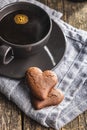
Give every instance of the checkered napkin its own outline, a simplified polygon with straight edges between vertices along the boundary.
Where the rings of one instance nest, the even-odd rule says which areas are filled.
[[[3,77],[0,76],[0,90],[8,99],[13,101],[25,114],[38,122],[43,125],[47,127],[53,127],[53,128],[58,130],[65,125],[71,121],[84,111],[87,110],[87,32],[80,30],[79,30],[60,20],[61,14],[60,12],[56,12],[55,10],[51,9],[44,5],[34,0],[26,0],[28,3],[28,1],[36,4],[41,6],[43,8],[49,13],[51,18],[60,26],[63,31],[66,38],[66,51],[64,56],[60,64],[56,66],[56,68],[54,70],[58,77],[59,81],[58,86],[57,84],[56,88],[60,88],[63,92],[65,96],[64,101],[60,104],[61,105],[48,107],[40,110],[35,110],[32,106],[31,104],[29,90],[26,84],[23,80],[13,80],[9,78]],[[7,4],[13,2],[17,1],[19,2],[21,0],[1,0],[0,3],[0,7],[2,7]]]

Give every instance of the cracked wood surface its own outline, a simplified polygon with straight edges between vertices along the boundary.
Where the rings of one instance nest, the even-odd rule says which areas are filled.
[[[17,108],[15,104],[9,101],[0,93],[0,130],[54,130],[51,128],[46,128],[42,126],[28,117]],[[37,0],[49,6],[50,7],[55,9],[63,13],[63,15],[62,19],[66,22],[72,25],[77,28],[82,29],[87,31],[87,2],[77,3],[72,2],[69,0]],[[84,113],[80,115],[75,119],[71,122],[62,128],[61,130],[87,130],[87,111],[84,112]]]

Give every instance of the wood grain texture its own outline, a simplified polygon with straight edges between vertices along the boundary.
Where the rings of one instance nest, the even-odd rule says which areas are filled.
[[[23,126],[23,130],[48,130],[48,128],[46,128],[35,121],[31,119],[25,115],[24,116],[24,121]]]
[[[47,0],[36,0],[38,1],[46,5],[47,5]]]
[[[48,5],[49,7],[54,9],[63,13],[63,4],[62,0],[48,0]]]
[[[75,27],[79,29],[87,30],[87,1],[85,2],[81,2],[83,3],[79,2],[75,3],[76,2],[72,2],[65,0],[64,1],[63,5],[64,4],[63,10],[64,16],[63,17],[64,21],[68,22],[70,24]]]
[[[21,113],[19,109],[11,102],[9,102],[1,93],[0,95],[0,130],[22,130],[22,126],[21,121],[22,123],[21,118]]]

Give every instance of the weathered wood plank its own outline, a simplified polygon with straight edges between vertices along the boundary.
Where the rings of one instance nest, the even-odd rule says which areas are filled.
[[[22,124],[21,117],[21,113],[19,109],[12,103],[10,102],[0,93],[0,130],[22,130],[22,125],[21,122]]]
[[[47,0],[37,0],[46,5],[47,5]]]
[[[55,0],[48,0],[48,5],[49,7],[54,9],[63,13],[63,4],[62,0],[57,0],[59,1]]]
[[[24,115],[24,119],[23,130],[48,130],[48,128],[46,128],[35,121]]]
[[[72,2],[65,0],[64,1],[64,8],[63,9],[64,17],[63,17],[65,21],[74,26],[81,29],[87,30],[87,2],[79,3],[81,2],[74,3],[76,2]]]
[[[79,122],[78,121],[79,130],[86,130],[86,126],[85,117],[85,113],[82,114],[78,116]]]
[[[87,130],[87,111],[84,112],[85,123],[85,127]]]
[[[79,118],[78,117],[76,118],[70,123],[71,125],[71,130],[79,130]]]

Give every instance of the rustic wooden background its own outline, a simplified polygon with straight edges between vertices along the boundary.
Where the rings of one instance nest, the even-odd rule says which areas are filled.
[[[28,117],[22,112],[19,109],[15,104],[9,101],[0,93],[0,130],[54,130],[51,128],[46,128],[44,127],[32,120]],[[55,9],[58,10],[63,13],[63,15],[62,19],[68,23],[78,28],[83,29],[87,31],[87,2],[78,3],[74,3],[69,0],[37,0],[49,6],[50,7]],[[87,111],[80,115],[70,123],[63,127],[61,130],[87,130]]]

